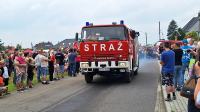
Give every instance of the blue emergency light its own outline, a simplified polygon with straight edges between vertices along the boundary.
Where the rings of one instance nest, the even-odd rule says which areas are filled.
[[[86,22],[86,26],[89,26],[91,24],[88,22]]]
[[[122,21],[121,19],[120,24],[123,25],[124,23],[123,19]]]

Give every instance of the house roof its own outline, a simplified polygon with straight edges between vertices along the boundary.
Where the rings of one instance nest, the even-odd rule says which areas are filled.
[[[199,22],[198,21],[198,17],[193,17],[183,28],[184,31],[189,31],[189,29],[195,25],[195,23]]]
[[[71,43],[71,46],[73,42],[74,44],[75,40],[76,39],[66,39],[60,42],[55,45],[54,44],[54,48],[57,48],[64,47],[64,48],[69,46],[69,43]]]
[[[35,45],[36,50],[37,49],[48,49],[53,47],[53,44],[50,42],[42,42]]]
[[[187,31],[186,32],[190,31],[191,28],[197,23],[198,23],[198,22],[200,18],[200,12],[199,12],[197,17],[193,17],[183,28],[183,31]],[[198,27],[197,32],[199,29]]]

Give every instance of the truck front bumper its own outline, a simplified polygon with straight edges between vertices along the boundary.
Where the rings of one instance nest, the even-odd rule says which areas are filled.
[[[93,72],[97,73],[108,72],[110,73],[111,72],[117,73],[122,72],[130,71],[130,62],[128,61],[103,61],[99,62],[95,61],[97,62],[80,62],[80,67],[81,71],[83,74],[89,72]]]

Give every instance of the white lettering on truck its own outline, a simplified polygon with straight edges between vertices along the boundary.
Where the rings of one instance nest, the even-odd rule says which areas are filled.
[[[95,52],[96,50],[96,48],[97,44],[92,44],[92,45],[94,49]]]
[[[118,45],[118,51],[122,51],[124,49],[120,48],[122,47],[122,43],[120,42],[118,43],[119,47]]]
[[[90,50],[90,46],[94,48],[93,49],[94,51],[98,50],[96,49],[100,47],[100,51],[116,51],[114,50],[122,51],[123,50],[122,47],[123,44],[120,42],[119,41],[118,46],[114,46],[111,42],[111,44],[108,45],[110,46],[106,46],[106,44],[90,44],[92,45],[86,44],[84,46],[84,51],[89,51]]]
[[[87,44],[86,43],[84,47],[85,49],[83,50],[88,51],[89,51],[89,45]]]
[[[115,50],[115,49],[113,45],[114,44],[110,44],[109,51],[113,50],[114,52]]]
[[[100,50],[103,51],[103,50],[106,51],[106,45],[105,44],[101,44],[100,46]]]

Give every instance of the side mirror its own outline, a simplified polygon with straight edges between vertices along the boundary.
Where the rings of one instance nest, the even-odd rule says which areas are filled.
[[[131,37],[134,39],[136,37],[136,33],[133,29],[131,32]]]
[[[78,38],[79,34],[77,32],[75,35],[75,41],[78,41]]]
[[[136,37],[137,36],[140,36],[140,33],[139,32],[135,32]]]
[[[133,39],[139,36],[140,34],[140,33],[133,30],[131,32],[131,36]]]

